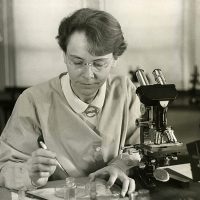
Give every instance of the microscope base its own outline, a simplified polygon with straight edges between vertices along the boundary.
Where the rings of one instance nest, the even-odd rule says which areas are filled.
[[[153,192],[157,190],[158,189],[157,186],[162,183],[163,184],[168,184],[173,185],[176,187],[184,188],[188,188],[190,186],[190,182],[193,180],[169,168],[165,168],[165,169],[169,174],[170,178],[169,181],[165,182],[159,181],[154,178],[153,173],[154,172],[150,173],[151,172],[146,169],[143,169],[137,168],[135,170],[134,168],[134,173],[132,175],[135,180],[136,180],[136,184],[138,184],[139,189],[142,188],[148,189],[149,190]]]

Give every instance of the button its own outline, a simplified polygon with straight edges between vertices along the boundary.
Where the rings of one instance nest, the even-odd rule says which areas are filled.
[[[89,105],[91,106],[88,106],[87,108],[84,112],[87,117],[91,118],[98,115],[99,111],[99,109],[97,107],[93,106]]]

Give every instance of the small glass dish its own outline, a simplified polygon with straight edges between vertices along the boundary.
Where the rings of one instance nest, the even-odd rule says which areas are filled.
[[[76,189],[76,197],[81,199],[81,198],[85,199],[83,198],[89,197],[89,194],[86,188],[84,187],[86,186],[77,186]],[[65,193],[65,186],[61,187],[56,187],[55,190],[55,196],[60,198],[64,199]]]
[[[65,199],[64,198],[64,196],[65,188],[63,187],[56,187],[55,190],[55,196],[61,198]]]

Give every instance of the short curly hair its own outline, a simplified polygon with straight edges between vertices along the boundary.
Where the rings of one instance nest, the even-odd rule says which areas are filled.
[[[60,24],[57,37],[58,43],[62,50],[66,53],[67,49],[68,42],[72,34],[76,31],[85,32],[89,45],[89,52],[93,55],[99,56],[108,54],[112,52],[115,59],[116,59],[126,50],[127,46],[126,42],[124,41],[124,37],[119,23],[113,16],[108,13],[104,11],[87,8],[83,8],[76,11],[70,16],[63,19]]]

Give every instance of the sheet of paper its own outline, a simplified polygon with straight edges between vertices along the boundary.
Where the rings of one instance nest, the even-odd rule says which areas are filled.
[[[57,188],[49,188],[39,189],[32,191],[28,192],[31,194],[44,198],[48,200],[61,200],[61,198],[64,198],[64,191],[63,187]],[[104,199],[104,197],[111,197],[112,195],[113,190],[116,191],[120,190],[119,189],[118,187],[112,187],[114,188],[112,191],[106,187],[106,182],[103,180],[98,179],[98,181],[96,181],[96,188],[97,196],[102,197],[101,199]],[[88,189],[86,189],[86,185],[82,184],[83,185],[77,185],[76,191],[77,199],[87,200],[90,199]],[[113,198],[108,198],[111,199]]]
[[[48,200],[61,200],[61,198],[55,196],[55,188],[45,188],[43,189],[39,189],[32,191],[29,192],[29,193],[37,196],[40,197],[44,198]]]
[[[13,192],[11,192],[11,196],[12,200],[36,200],[36,199],[25,197],[23,198],[25,199],[21,199],[19,198],[17,193]]]
[[[184,164],[176,165],[175,165],[163,167],[160,168],[169,168],[187,177],[192,179],[192,175],[191,168],[189,163]]]

